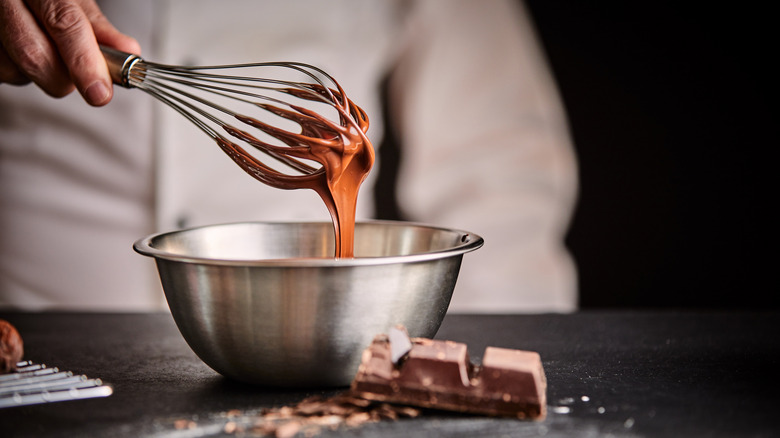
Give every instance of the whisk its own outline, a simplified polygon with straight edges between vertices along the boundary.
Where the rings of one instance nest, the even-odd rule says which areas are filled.
[[[295,62],[271,62],[229,65],[188,67],[147,62],[138,56],[101,46],[113,81],[120,86],[140,89],[177,111],[215,141],[230,158],[251,176],[270,186],[283,189],[309,188],[315,190],[324,201],[333,220],[336,237],[336,257],[352,257],[353,233],[358,188],[374,163],[374,151],[366,135],[369,123],[366,113],[349,99],[340,85],[323,70],[307,64]],[[248,152],[235,141],[242,142],[288,166],[292,174],[278,170]],[[236,126],[257,128],[251,133]]]
[[[343,166],[334,165],[334,154],[344,158],[362,151],[353,150],[359,144],[370,144],[364,133],[368,130],[368,118],[365,112],[348,99],[343,89],[329,74],[314,66],[296,62],[270,62],[192,67],[161,64],[147,61],[136,55],[101,46],[113,81],[123,87],[140,89],[177,111],[211,138],[246,171],[255,178],[271,186],[285,189],[298,188],[313,188],[312,177],[329,171],[338,172]],[[299,175],[287,175],[269,166],[244,150],[233,140],[239,140],[289,166]],[[237,122],[255,128],[283,145],[276,144],[238,128]],[[278,118],[273,121],[264,121],[253,115],[259,109]],[[373,151],[364,151],[370,156],[364,166],[373,165]],[[290,80],[291,73],[299,75],[304,81]],[[286,122],[290,128],[286,129],[276,126]],[[293,132],[291,122],[298,125],[297,132]],[[338,179],[336,174],[328,176],[330,180]],[[311,161],[320,163],[319,167],[312,166]],[[243,110],[234,109],[238,104]],[[327,108],[334,110],[327,115]]]

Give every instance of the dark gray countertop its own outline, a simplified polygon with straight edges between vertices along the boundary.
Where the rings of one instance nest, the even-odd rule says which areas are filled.
[[[427,412],[417,418],[367,424],[358,428],[323,431],[319,436],[401,437],[548,436],[717,436],[778,436],[780,429],[773,420],[780,406],[780,398],[775,388],[780,360],[779,312],[752,312],[590,311],[567,315],[518,315],[514,316],[448,315],[436,338],[467,342],[471,357],[477,362],[488,345],[539,351],[548,380],[548,419],[538,422]],[[207,367],[189,350],[169,314],[0,313],[0,317],[17,326],[25,341],[26,359],[100,378],[114,386],[111,397],[0,409],[0,437],[52,436],[161,437],[221,436],[227,411],[238,410],[248,419],[261,409],[293,404],[312,394],[333,395],[339,390],[284,390],[253,387],[226,380]],[[194,429],[176,429],[176,420],[192,420]]]

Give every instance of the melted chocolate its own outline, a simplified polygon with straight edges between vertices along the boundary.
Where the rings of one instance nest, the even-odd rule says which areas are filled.
[[[289,175],[275,170],[250,154],[239,145],[223,137],[217,139],[217,144],[230,158],[252,177],[272,187],[283,189],[310,189],[315,191],[325,203],[333,221],[335,237],[335,258],[349,258],[354,256],[354,231],[357,199],[359,188],[371,169],[375,158],[373,147],[365,134],[369,125],[367,114],[347,98],[339,85],[336,90],[310,84],[310,91],[289,88],[281,91],[298,98],[316,101],[319,95],[332,102],[340,114],[338,124],[306,108],[295,106],[285,109],[259,101],[256,105],[280,117],[293,121],[301,127],[301,133],[293,133],[268,124],[247,116],[235,116],[243,124],[256,128],[282,142],[287,146],[273,145],[260,140],[245,131],[229,125],[224,126],[225,131],[234,138],[242,140],[259,150],[272,156],[303,174]],[[299,160],[310,160],[321,164],[320,168],[313,167]]]

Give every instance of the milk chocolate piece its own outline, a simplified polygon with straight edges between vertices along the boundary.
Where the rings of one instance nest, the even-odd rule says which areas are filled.
[[[481,367],[473,365],[469,359],[466,344],[420,338],[412,338],[412,347],[405,358],[395,364],[391,361],[391,348],[389,336],[379,335],[363,353],[361,365],[351,387],[354,394],[367,399],[414,406],[470,413],[540,420],[546,416],[546,380],[539,354],[535,352],[492,347],[486,349]]]
[[[412,347],[412,345],[405,327],[401,326],[397,326],[390,329],[388,333],[388,337],[391,354],[391,362],[394,364],[398,364],[401,359],[408,354]]]
[[[22,360],[23,356],[23,344],[22,339],[15,327],[5,320],[0,320],[0,374],[16,370],[16,364]]]

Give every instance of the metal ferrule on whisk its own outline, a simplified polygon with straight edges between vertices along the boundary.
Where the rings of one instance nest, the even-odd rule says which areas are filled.
[[[109,47],[101,46],[101,50],[105,58],[110,75],[113,82],[126,88],[131,88],[129,81],[129,71],[136,62],[143,61],[140,56],[123,52]]]

